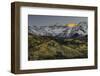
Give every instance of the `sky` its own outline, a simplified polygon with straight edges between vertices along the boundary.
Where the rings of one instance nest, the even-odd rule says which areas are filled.
[[[61,24],[62,25],[72,23],[78,24],[80,22],[88,22],[88,18],[86,17],[80,17],[66,16],[52,16],[48,15],[50,16],[44,15],[28,15],[28,26],[48,26],[56,24]]]

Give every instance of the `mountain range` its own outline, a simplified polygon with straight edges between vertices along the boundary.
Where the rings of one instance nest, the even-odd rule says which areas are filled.
[[[87,34],[88,29],[88,25],[87,22],[80,22],[76,25],[78,26],[74,26],[72,27],[63,25],[59,25],[55,24],[57,25],[47,26],[40,26],[39,25],[37,26],[32,25],[34,26],[28,26],[28,33],[30,33],[34,35],[41,36],[50,36],[54,37],[67,38],[77,38],[87,36],[88,32]],[[70,25],[69,23],[68,25]]]

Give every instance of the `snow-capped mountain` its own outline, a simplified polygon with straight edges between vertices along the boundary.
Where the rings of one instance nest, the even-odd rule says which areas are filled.
[[[88,29],[87,24],[86,22],[81,22],[77,25],[79,26],[71,27],[62,25],[58,26],[57,25],[51,26],[29,26],[28,28],[28,32],[33,34],[43,36],[47,36],[60,37],[68,38],[73,37],[77,37],[86,36],[87,34],[87,27]]]
[[[85,22],[81,22],[77,25],[79,26],[73,27],[69,27],[69,29],[65,30],[60,34],[58,35],[61,37],[70,38],[71,37],[75,38],[73,37],[80,37],[88,35],[87,34],[88,26],[87,28],[87,23]]]

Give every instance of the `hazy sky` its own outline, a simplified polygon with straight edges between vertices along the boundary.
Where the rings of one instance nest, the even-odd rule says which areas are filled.
[[[48,26],[53,25],[57,23],[58,24],[62,24],[75,23],[84,22],[88,22],[88,18],[86,17],[78,17],[64,16],[53,16],[39,15],[28,15],[28,25],[31,26]]]

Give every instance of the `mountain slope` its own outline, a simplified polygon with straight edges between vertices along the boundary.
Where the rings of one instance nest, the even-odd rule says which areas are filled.
[[[71,39],[72,38],[68,39],[64,39],[62,42],[61,39],[56,40],[55,38],[49,37],[40,36],[29,34],[28,39],[28,45],[29,43],[28,48],[28,60],[42,60],[57,59],[67,59],[82,58],[86,58],[88,57],[87,54],[88,56],[87,52],[88,54],[87,49],[87,43],[83,38],[82,40],[77,38]]]

